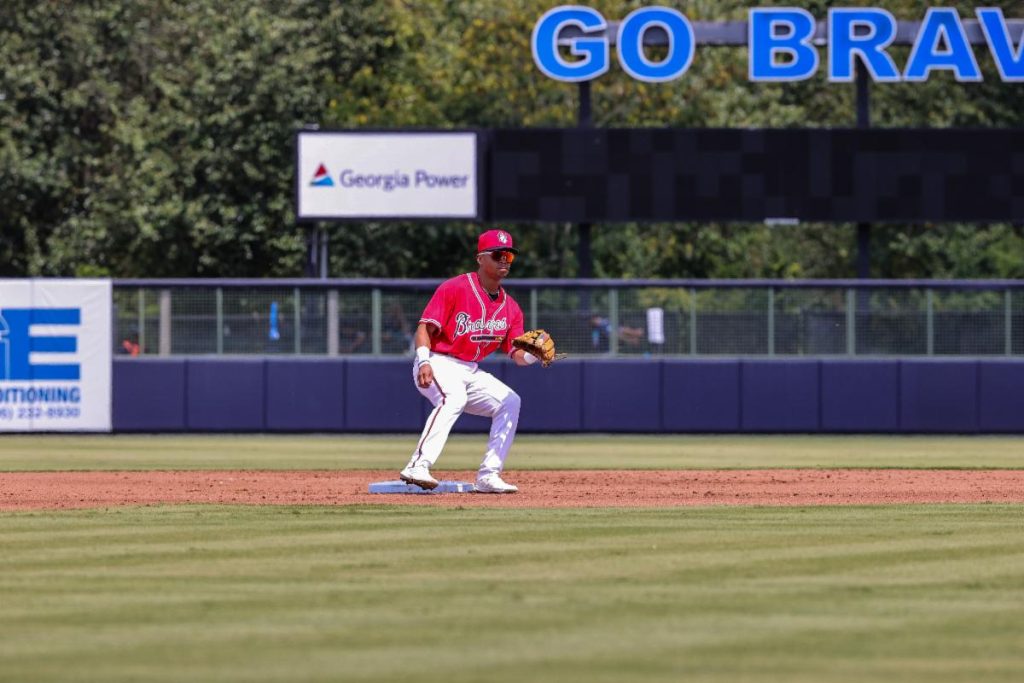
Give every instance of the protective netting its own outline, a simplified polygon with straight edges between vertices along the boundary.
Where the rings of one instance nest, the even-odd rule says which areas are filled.
[[[884,287],[851,288],[847,287],[615,287],[613,281],[605,288],[513,285],[508,289],[523,309],[527,328],[542,327],[555,337],[559,350],[577,356],[651,357],[668,356],[755,356],[1024,355],[1024,292],[1011,289],[972,290]],[[432,291],[421,287],[403,289],[292,287],[203,286],[166,288],[116,286],[114,292],[115,353],[149,355],[241,354],[246,355],[410,355],[417,321]]]

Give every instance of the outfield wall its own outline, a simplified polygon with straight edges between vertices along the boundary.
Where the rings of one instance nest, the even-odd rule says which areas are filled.
[[[522,395],[521,432],[906,433],[1024,433],[1024,361],[979,359],[837,359],[757,360],[723,358],[695,360],[565,360],[548,369],[520,368],[502,360],[483,365]],[[113,364],[113,429],[119,432],[419,432],[431,406],[413,387],[410,359],[210,359],[200,358],[142,359],[117,359]],[[487,420],[465,415],[454,431],[486,432]]]

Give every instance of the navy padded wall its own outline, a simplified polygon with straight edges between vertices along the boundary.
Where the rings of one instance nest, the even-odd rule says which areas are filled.
[[[819,430],[819,363],[815,360],[789,360],[785,361],[741,361],[742,429],[746,431],[775,432],[813,432]]]
[[[664,429],[669,432],[680,431],[734,432],[740,429],[740,364],[736,360],[677,361],[667,360],[662,363],[663,372],[662,387],[662,408]]]
[[[661,431],[661,362],[608,361],[588,361],[583,368],[582,400],[583,410],[583,428],[588,431],[602,432],[609,431],[642,432]]]
[[[344,401],[345,409],[345,423],[347,431],[397,431],[401,432],[420,431],[423,426],[424,405],[429,411],[429,404],[416,390],[412,377],[412,359],[386,360],[360,360],[350,359],[346,364]]]
[[[344,426],[345,361],[341,359],[319,359],[299,360],[270,358],[266,362],[266,428],[273,431],[344,431]]]
[[[1024,432],[1024,362],[1017,360],[716,360],[617,361],[571,359],[547,368],[518,368],[505,361],[484,366],[523,396],[520,431],[617,432],[757,431],[762,432]],[[115,431],[350,431],[420,433],[431,406],[414,388],[410,360],[296,359],[116,359],[113,364],[113,424]],[[490,420],[463,415],[459,430],[485,432]]]
[[[186,429],[186,363],[184,359],[155,359],[114,359],[112,370],[112,425],[114,431],[181,431]]]
[[[900,365],[898,361],[842,360],[830,360],[821,362],[821,430],[828,432],[898,432],[900,421]]]
[[[582,404],[581,400],[583,361],[568,359],[557,362],[546,368],[538,366],[520,367],[509,364],[503,380],[521,396],[522,402],[519,427],[520,431],[549,432],[573,432],[582,430]]]
[[[979,429],[984,432],[1024,432],[1024,363],[1012,361],[986,361],[979,362]]]
[[[265,360],[222,360],[188,359],[187,364],[187,422],[189,429],[204,431],[262,431],[265,427],[264,403],[265,385]]]
[[[940,432],[969,433],[977,430],[978,384],[978,362],[973,360],[903,360],[901,364],[901,430],[907,432]]]

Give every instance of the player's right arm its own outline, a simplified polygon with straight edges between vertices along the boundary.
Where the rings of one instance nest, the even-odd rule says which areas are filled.
[[[433,373],[429,360],[426,361],[422,358],[429,353],[431,346],[431,337],[437,334],[439,329],[436,325],[426,322],[420,322],[414,336],[414,344],[416,349],[418,366],[417,375],[417,383],[420,388],[428,388],[433,381]],[[425,352],[419,349],[426,348]]]
[[[434,293],[420,317],[419,323],[414,338],[414,343],[417,360],[417,383],[420,388],[428,388],[433,381],[433,372],[428,360],[431,344],[431,337],[439,335],[442,324],[448,320],[455,303],[455,296],[456,288],[453,280],[448,280],[440,285]]]

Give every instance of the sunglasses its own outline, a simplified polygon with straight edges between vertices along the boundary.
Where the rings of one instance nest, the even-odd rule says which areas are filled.
[[[497,250],[488,252],[493,260],[496,262],[501,262],[503,261],[510,264],[515,260],[515,252]]]

